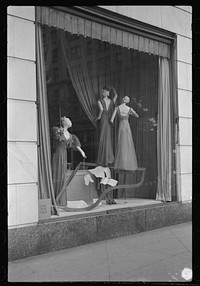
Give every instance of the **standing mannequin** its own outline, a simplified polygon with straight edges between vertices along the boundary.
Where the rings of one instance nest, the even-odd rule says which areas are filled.
[[[76,151],[79,151],[83,157],[83,158],[87,158],[84,152],[81,148],[81,145],[79,140],[76,135],[69,133],[68,128],[72,127],[72,123],[69,118],[68,118],[64,116],[62,117],[61,118],[61,123],[63,127],[64,128],[53,127],[54,138],[57,142],[55,151],[53,155],[52,164],[52,175],[54,188],[55,198],[57,197],[60,192],[62,188],[64,183],[67,170],[67,148],[72,148]],[[60,204],[65,205],[67,204],[67,198],[64,197],[66,196],[61,196]]]
[[[112,86],[111,89],[113,90],[114,94],[114,98],[112,99],[109,98],[110,93],[110,89],[108,87],[104,87],[102,90],[102,94],[103,98],[100,100],[98,100],[99,114],[97,119],[100,120],[100,133],[99,146],[98,153],[97,164],[101,166],[106,167],[113,163],[114,162],[114,158],[112,144],[112,127],[110,121],[114,108],[115,103],[117,98],[117,94],[114,88]],[[113,194],[109,192],[107,199],[107,203],[110,204],[115,203],[113,199]]]
[[[129,96],[125,96],[122,101],[122,104],[115,108],[115,109],[111,118],[111,122],[112,124],[117,113],[118,115],[120,120],[118,134],[118,138],[116,151],[115,158],[114,167],[115,169],[128,170],[132,171],[137,169],[137,160],[131,131],[130,126],[128,121],[129,117],[129,115],[133,115],[138,118],[138,114],[130,107],[126,104],[130,102]]]
[[[100,120],[100,136],[98,154],[97,164],[105,167],[114,162],[114,158],[112,144],[112,127],[110,123],[110,119],[112,115],[114,109],[114,105],[116,101],[117,97],[117,93],[113,87],[111,87],[114,92],[115,95],[113,99],[109,99],[110,90],[107,86],[102,89],[102,93],[103,99],[99,100],[98,101],[99,110],[99,114],[97,119]]]
[[[126,104],[130,102],[130,98],[127,96],[125,96],[122,101],[122,104],[115,108],[115,109],[111,118],[111,122],[112,124],[116,115],[117,114],[119,118],[119,125],[116,152],[115,156],[114,169],[119,170],[120,170],[123,175],[123,184],[125,184],[125,171],[133,171],[137,169],[137,159],[131,131],[128,119],[129,119],[129,115],[133,115],[138,118],[138,114],[130,107]]]

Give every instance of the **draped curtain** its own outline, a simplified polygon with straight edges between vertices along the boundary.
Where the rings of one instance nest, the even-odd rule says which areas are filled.
[[[169,62],[167,59],[159,58],[159,78],[158,89],[159,93],[158,100],[158,123],[157,144],[158,166],[158,179],[157,192],[156,199],[164,201],[172,201],[172,181],[173,155],[172,126],[173,115],[172,108],[171,90],[170,83]]]
[[[55,214],[58,215],[58,212],[55,200],[53,186],[51,168],[51,153],[49,127],[48,108],[47,101],[46,78],[45,65],[44,61],[43,48],[41,25],[37,25],[37,35],[36,33],[37,41],[37,89],[39,102],[38,109],[38,123],[39,141],[38,156],[39,180],[39,198],[44,199],[51,198],[51,214]]]
[[[70,76],[73,86],[85,112],[92,123],[96,127],[96,101],[95,94],[97,91],[97,86],[95,86],[96,80],[93,81],[89,74],[89,67],[87,63],[86,56],[86,41],[81,41],[79,46],[80,50],[80,58],[73,58],[70,52],[70,48],[66,54],[66,48],[68,45],[69,41],[64,42],[65,37],[65,33],[62,31],[60,31],[60,38],[63,54]],[[66,42],[66,47],[65,45]]]

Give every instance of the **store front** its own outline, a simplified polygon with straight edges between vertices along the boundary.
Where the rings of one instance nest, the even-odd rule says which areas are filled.
[[[8,15],[8,164],[8,259],[13,260],[78,246],[99,241],[137,233],[184,222],[191,221],[192,217],[192,92],[192,35],[191,31],[192,11],[191,6],[123,6],[52,6],[48,7],[26,6],[8,6]],[[71,120],[72,125],[64,135],[76,136],[76,147],[71,143],[65,151],[63,169],[55,167],[60,149],[57,148],[62,131],[66,120],[63,115]],[[100,107],[103,99],[105,86],[108,97],[105,103],[112,102],[109,117],[113,122],[106,125],[107,136],[102,136],[102,123],[105,116]],[[116,108],[123,104],[124,113],[123,120]],[[106,204],[109,193],[114,200],[117,204]],[[119,163],[126,163],[133,169],[119,168]],[[103,139],[109,144],[109,148],[104,148]],[[124,97],[129,97],[130,101],[124,101]],[[101,161],[111,157],[109,162]],[[61,177],[56,177],[56,169]]]
[[[37,7],[37,54],[38,94],[39,164],[39,199],[51,199],[51,215],[59,215],[59,210],[76,211],[90,210],[94,202],[98,200],[104,190],[112,185],[104,184],[102,189],[101,179],[90,171],[97,167],[108,168],[111,173],[109,178],[114,179],[117,185],[133,185],[125,189],[117,188],[110,192],[118,207],[121,199],[128,201],[135,199],[153,200],[159,202],[168,202],[177,201],[176,175],[176,117],[177,111],[176,96],[174,92],[175,78],[173,45],[175,40],[175,35],[163,32],[159,37],[157,31],[150,33],[147,26],[146,31],[128,27],[127,23],[116,24],[115,19],[106,20],[91,14],[80,15],[74,8],[63,8]],[[136,168],[117,168],[115,162],[120,149],[123,157],[127,153],[131,158],[133,150],[127,150],[126,141],[119,141],[120,117],[116,116],[110,125],[111,149],[114,158],[111,163],[100,162],[99,158],[106,149],[101,146],[101,122],[98,118],[99,112],[99,101],[103,99],[102,89],[107,86],[109,90],[109,97],[112,101],[116,97],[112,113],[109,120],[117,107],[121,105],[125,96],[129,97],[129,102],[125,105],[133,109],[139,117],[129,115],[128,122],[130,127],[136,161]],[[87,158],[83,158],[76,148],[68,148],[65,160],[65,168],[59,166],[61,174],[65,169],[65,175],[54,176],[52,168],[59,168],[52,163],[58,142],[54,130],[62,127],[62,116],[69,118],[73,124],[68,131],[77,137]],[[103,195],[96,207],[105,200]],[[91,198],[87,199],[86,193],[90,193]],[[69,184],[69,176],[73,177]],[[134,188],[142,180],[138,188]],[[77,174],[72,175],[75,169]],[[87,182],[88,175],[91,181]]]

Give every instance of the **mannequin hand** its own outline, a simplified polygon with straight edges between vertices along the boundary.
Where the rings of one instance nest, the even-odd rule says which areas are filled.
[[[81,154],[83,158],[87,158],[87,156],[86,156],[84,151],[82,151]]]

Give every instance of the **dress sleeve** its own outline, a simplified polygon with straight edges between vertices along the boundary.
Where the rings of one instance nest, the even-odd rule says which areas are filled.
[[[73,150],[77,151],[77,147],[81,147],[81,144],[77,136],[73,134],[72,135],[72,139],[71,146],[73,149]]]

